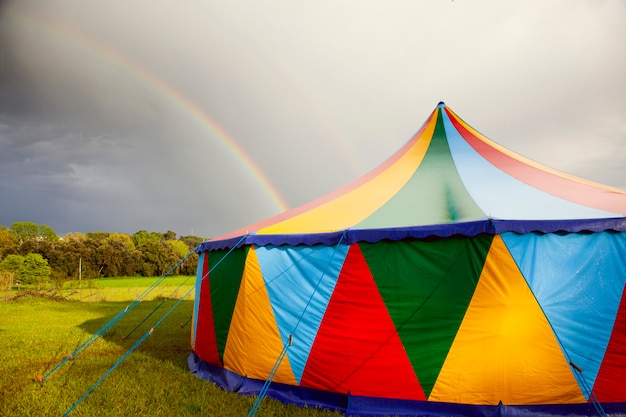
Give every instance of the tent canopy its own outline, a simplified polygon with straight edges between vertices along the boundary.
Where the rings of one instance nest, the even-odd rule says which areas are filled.
[[[609,230],[625,230],[626,191],[593,182],[560,172],[519,155],[490,140],[468,125],[441,101],[420,129],[402,148],[373,170],[351,183],[318,199],[276,216],[206,242],[200,250],[224,249],[236,243],[246,234],[245,242],[264,245],[332,243],[348,232],[351,239],[371,241],[433,235],[442,237],[458,234],[471,236],[480,233],[515,231],[523,232],[536,231],[548,233],[560,230],[569,232]],[[518,220],[522,222],[500,222],[492,220]]]
[[[190,369],[197,375],[241,394],[261,394],[300,405],[337,409],[351,416],[424,415],[506,416],[519,415],[622,415],[626,405],[626,291],[626,192],[561,173],[520,156],[488,140],[440,103],[413,138],[374,170],[341,189],[285,213],[202,244],[199,249]]]

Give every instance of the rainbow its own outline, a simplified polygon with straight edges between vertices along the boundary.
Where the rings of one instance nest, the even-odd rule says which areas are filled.
[[[254,34],[246,23],[242,22],[238,15],[233,15],[230,23],[233,24],[237,32],[241,34],[245,38],[245,42],[242,42],[239,47],[253,49],[261,53],[264,58],[263,63],[268,66],[304,100],[309,106],[315,117],[316,123],[325,129],[330,139],[332,139],[337,151],[341,153],[346,163],[356,176],[360,176],[367,168],[368,164],[356,157],[361,150],[354,148],[347,142],[335,123],[319,103],[313,96],[308,88],[297,74],[287,65],[282,57],[268,43],[263,41],[263,38]]]
[[[147,68],[132,60],[127,56],[105,44],[67,25],[36,15],[17,6],[9,8],[7,16],[17,22],[33,26],[44,30],[51,35],[102,59],[128,73],[162,95],[174,104],[184,113],[188,115],[214,138],[220,141],[232,155],[236,157],[259,185],[267,194],[275,207],[281,212],[286,211],[289,207],[285,200],[276,188],[254,161],[228,132],[223,128],[199,106],[170,84]]]

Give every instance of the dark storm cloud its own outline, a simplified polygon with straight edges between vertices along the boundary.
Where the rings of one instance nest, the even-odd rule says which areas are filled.
[[[527,157],[573,174],[624,188],[626,128],[626,52],[622,45],[626,35],[626,5],[621,1],[504,3],[496,1],[369,2],[355,1],[296,3],[289,1],[178,2],[45,0],[17,0],[0,5],[0,225],[22,220],[48,224],[58,232],[103,230],[132,233],[140,229],[214,236],[279,213],[280,206],[268,185],[292,208],[345,184],[384,160],[408,140],[440,100],[488,137]]]

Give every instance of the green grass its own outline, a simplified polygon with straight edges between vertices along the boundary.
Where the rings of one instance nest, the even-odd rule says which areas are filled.
[[[21,285],[18,292],[18,287],[14,285],[10,291],[0,291],[0,301],[6,301],[16,296],[19,292],[30,291],[37,294],[42,294],[49,297],[55,297],[70,300],[93,302],[134,300],[161,277],[115,277],[77,281],[67,281],[60,284],[51,283],[38,285]],[[145,296],[144,300],[151,300],[165,298],[181,298],[195,286],[195,276],[166,276],[155,289]],[[193,290],[187,299],[193,299]]]
[[[128,288],[139,287],[146,288],[155,282],[160,277],[117,277],[113,278],[105,278],[93,280],[93,285],[97,288]],[[161,285],[175,286],[184,285],[193,285],[195,281],[195,276],[167,276],[162,281]],[[72,286],[76,286],[76,281],[72,281]]]
[[[102,302],[66,301],[26,295],[0,303],[0,389],[3,399],[0,403],[0,416],[61,416],[73,406],[89,388],[99,380],[141,336],[175,304],[177,300],[168,300],[140,327],[125,340],[121,340],[163,300],[143,301],[113,328],[81,355],[65,364],[52,374],[48,374],[53,368],[127,305],[127,300]],[[190,325],[182,326],[192,315],[193,301],[185,300],[154,331],[147,339],[70,413],[75,416],[246,416],[255,398],[225,392],[208,382],[198,378],[189,372],[186,360],[190,350]],[[257,416],[339,416],[337,413],[285,405],[271,399],[265,399]],[[37,375],[47,376],[42,385],[37,381]]]
[[[78,285],[76,280],[65,284],[63,289],[65,298],[76,300],[89,301],[107,301],[130,300],[135,299],[150,286],[157,281],[160,277],[119,277],[115,278],[106,278],[87,281],[86,285]],[[158,286],[145,297],[146,300],[153,300],[159,298],[179,298],[185,295],[195,284],[195,276],[168,276],[163,279]],[[188,298],[193,300],[193,291]]]

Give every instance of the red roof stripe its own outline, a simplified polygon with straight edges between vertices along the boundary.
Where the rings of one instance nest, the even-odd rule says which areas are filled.
[[[521,181],[543,191],[575,203],[618,214],[626,214],[626,194],[606,188],[586,183],[554,174],[545,170],[532,166],[518,159],[512,157],[500,151],[474,135],[461,123],[456,115],[446,107],[445,110],[454,126],[467,143],[481,155],[498,168]]]

